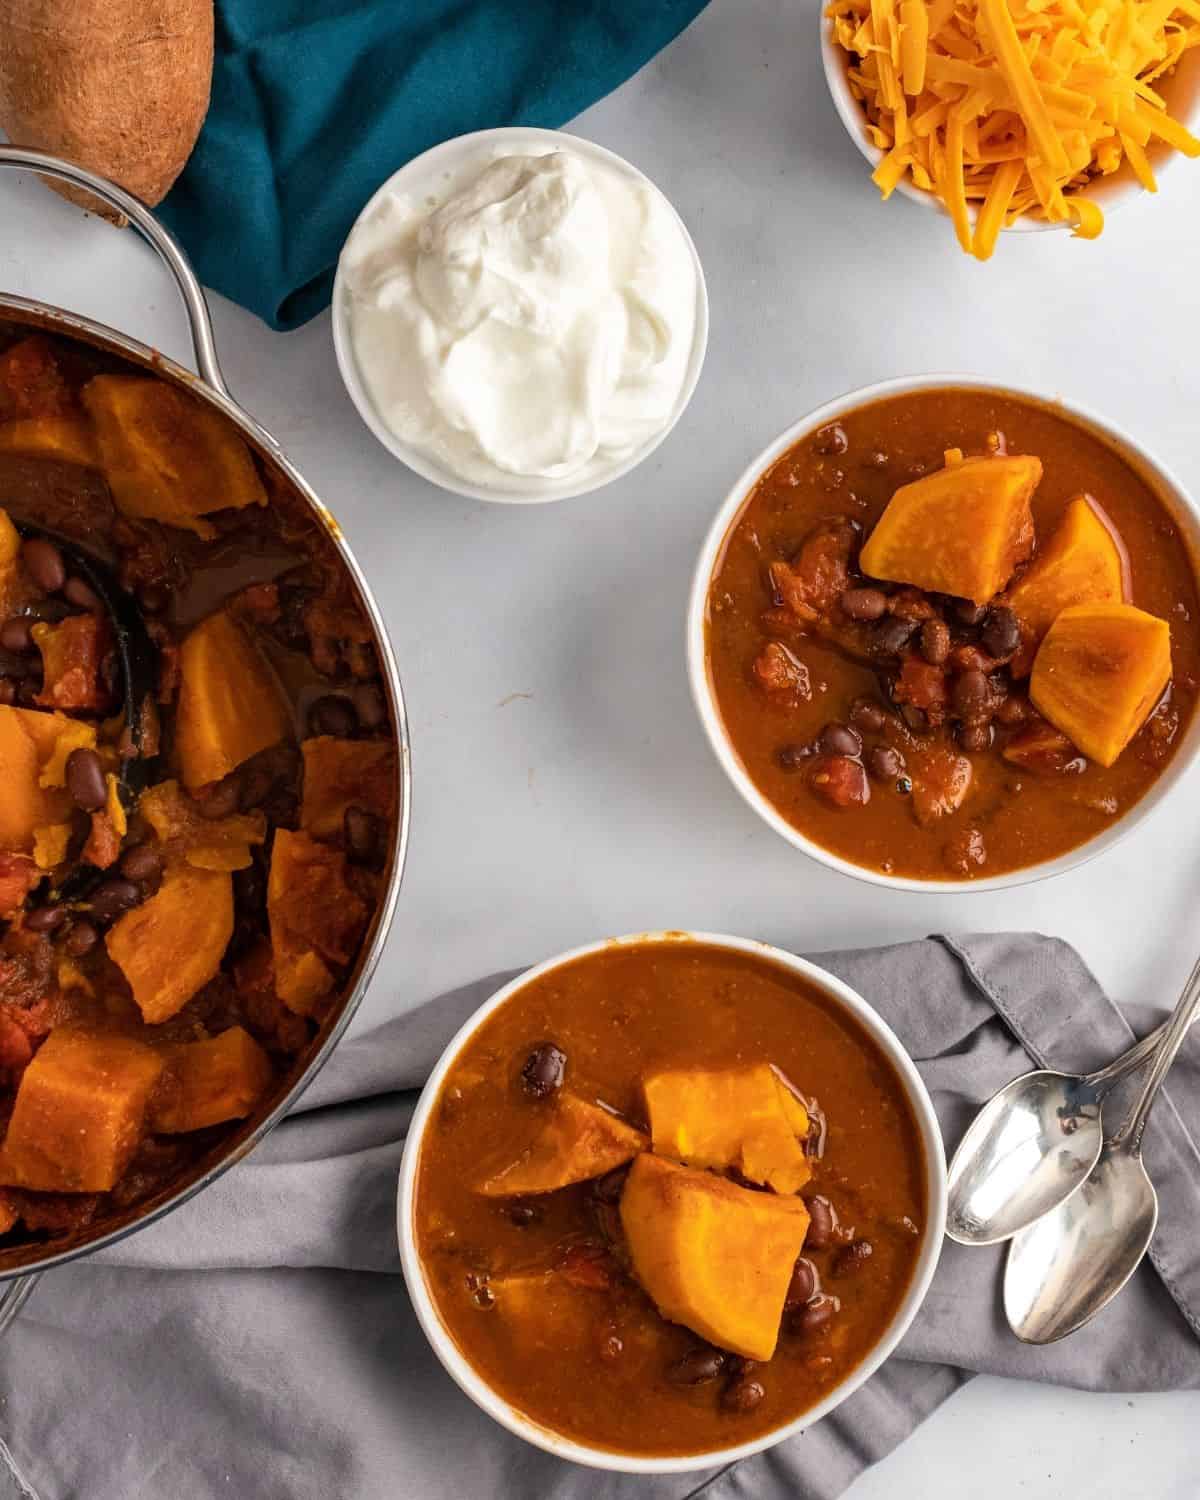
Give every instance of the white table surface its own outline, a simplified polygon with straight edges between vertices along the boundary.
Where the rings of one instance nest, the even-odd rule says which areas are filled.
[[[338,516],[378,596],[398,654],[413,728],[415,799],[408,871],[387,953],[356,1024],[363,1027],[460,983],[607,934],[660,927],[723,929],[806,950],[908,939],[942,929],[1039,929],[1071,940],[1115,998],[1171,1001],[1195,954],[1200,779],[1192,775],[1172,805],[1118,849],[1069,877],[1008,892],[947,897],[886,893],[808,862],[757,820],[725,781],[699,731],[683,671],[683,610],[694,557],[716,506],[748,461],[787,424],[828,398],[885,377],[918,371],[974,371],[1068,395],[1115,416],[1200,495],[1196,361],[1200,338],[1200,163],[1175,167],[1158,198],[1126,206],[1094,245],[1057,233],[1006,237],[986,267],[959,254],[947,221],[902,200],[881,204],[828,99],[817,54],[812,0],[715,0],[695,25],[636,78],[585,114],[572,128],[632,159],[669,194],[692,231],[707,272],[713,319],[708,361],[695,399],[674,433],[643,468],[603,493],[549,507],[495,507],[449,497],[398,466],[364,429],[338,382],[326,314],[290,336],[273,333],[245,311],[213,297],[218,342],[231,389],[276,435]],[[853,1487],[852,1500],[1042,1497],[1069,1493],[1101,1500],[1194,1500],[1200,1490],[1200,1395],[1100,1396],[980,1378],[949,1402],[910,1441]],[[0,175],[0,288],[94,315],[186,361],[184,320],[166,275],[136,241],[58,201],[28,176]]]

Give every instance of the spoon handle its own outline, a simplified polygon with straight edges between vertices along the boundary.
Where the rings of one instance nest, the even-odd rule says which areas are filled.
[[[1189,1027],[1200,1006],[1200,960],[1196,962],[1185,985],[1175,1009],[1163,1028],[1152,1062],[1134,1106],[1112,1139],[1113,1146],[1126,1146],[1134,1154],[1138,1153],[1147,1119],[1160,1087],[1183,1042]]]

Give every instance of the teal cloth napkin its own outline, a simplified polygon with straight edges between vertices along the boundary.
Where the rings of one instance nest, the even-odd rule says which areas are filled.
[[[337,253],[357,214],[380,183],[406,161],[450,136],[505,124],[557,128],[632,75],[702,10],[707,0],[219,0],[211,108],[193,156],[159,212],[184,243],[204,283],[249,308],[277,329],[295,328],[328,305]]]

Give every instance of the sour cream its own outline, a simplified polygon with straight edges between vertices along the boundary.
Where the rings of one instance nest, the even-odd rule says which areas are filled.
[[[377,195],[346,242],[340,265],[346,333],[358,377],[380,423],[400,442],[469,484],[519,495],[593,487],[647,446],[674,421],[694,382],[701,280],[694,249],[673,209],[647,179],[605,157],[562,146],[551,151],[474,152],[418,194],[403,172]]]

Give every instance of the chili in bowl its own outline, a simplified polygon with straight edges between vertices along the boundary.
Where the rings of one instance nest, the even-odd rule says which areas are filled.
[[[525,1440],[572,1461],[627,1472],[680,1472],[735,1460],[780,1441],[830,1412],[868,1377],[897,1345],[930,1285],[942,1240],[946,1172],[937,1120],[921,1079],[894,1034],[860,997],[833,976],[790,954],[745,939],[675,932],[610,939],[550,959],[505,986],[464,1024],[438,1061],[413,1115],[399,1178],[398,1229],[403,1269],[418,1319],[445,1369],[481,1408]]]
[[[793,845],[834,868],[874,882],[912,890],[994,889],[1069,870],[1118,841],[1162,801],[1194,760],[1200,737],[1194,706],[1200,686],[1200,607],[1195,564],[1200,538],[1196,507],[1176,479],[1109,421],[1076,407],[970,377],[929,376],[885,383],[832,402],[790,428],[750,466],[720,509],[698,560],[688,617],[689,677],[702,722],[724,770],[751,806]]]

